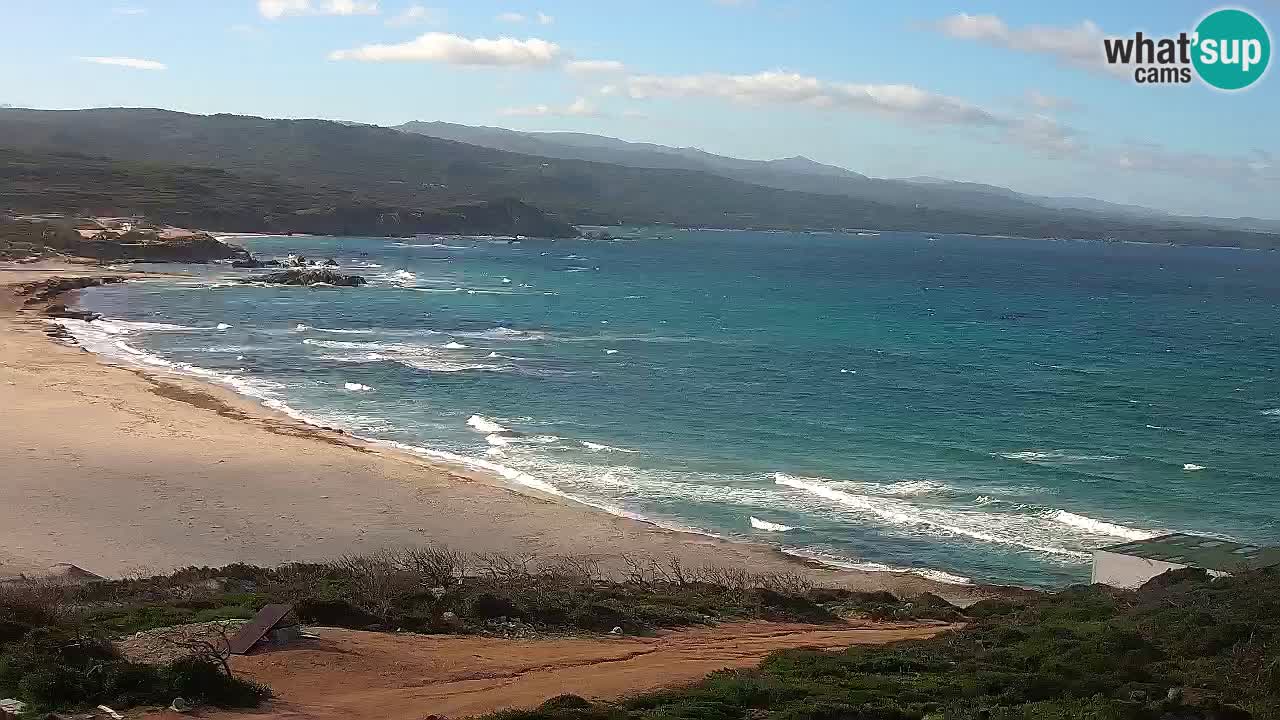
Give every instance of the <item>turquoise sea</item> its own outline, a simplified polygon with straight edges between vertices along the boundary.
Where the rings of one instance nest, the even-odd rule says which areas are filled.
[[[217,265],[189,279],[133,283],[88,291],[82,303],[110,318],[92,325],[65,321],[85,346],[121,362],[200,376],[312,421],[499,472],[509,481],[666,526],[765,543],[831,564],[912,571],[946,579],[1052,586],[1088,579],[1090,549],[1169,531],[1200,533],[1260,543],[1280,543],[1280,253],[1071,241],[1038,241],[910,233],[820,234],[662,230],[614,241],[465,238],[256,238],[242,241],[263,257],[330,257],[371,282],[358,290],[237,285],[248,273]]]

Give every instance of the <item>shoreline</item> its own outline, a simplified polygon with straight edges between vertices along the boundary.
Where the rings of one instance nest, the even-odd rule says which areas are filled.
[[[298,499],[325,534],[311,533],[318,542],[304,550],[299,537],[266,533],[278,545],[294,544],[294,553],[260,548],[229,553],[200,546],[159,554],[170,559],[159,568],[241,561],[275,565],[297,559],[313,559],[432,541],[476,552],[510,551],[590,556],[620,571],[626,556],[677,557],[692,565],[750,566],[757,571],[798,572],[820,584],[912,594],[929,591],[963,604],[991,595],[1025,592],[1021,589],[944,583],[906,569],[866,570],[844,569],[787,553],[778,547],[667,528],[647,520],[616,515],[571,498],[505,480],[468,462],[469,467],[329,428],[308,423],[217,384],[174,373],[156,372],[114,364],[79,347],[52,342],[40,331],[44,319],[22,309],[20,300],[16,308],[0,307],[0,329],[40,356],[25,362],[94,375],[108,377],[116,393],[112,409],[125,412],[160,401],[198,443],[231,435],[250,442],[270,445],[263,436],[286,442],[290,451],[305,455],[320,447],[343,458],[323,458],[323,468],[355,462],[376,467],[372,475],[395,481],[378,487],[378,494],[421,498],[429,486],[433,513],[417,519],[423,524],[443,526],[432,530],[403,528],[411,513],[380,510],[379,528],[381,541],[372,544],[368,527],[355,530],[344,515],[325,510],[337,493],[353,490],[349,474],[326,478],[327,493]],[[37,572],[39,563],[32,555],[45,557],[45,568],[56,562],[72,562],[100,574],[117,575],[136,565],[104,556],[97,562],[77,556],[66,541],[35,551],[0,531],[0,547],[22,551],[0,551],[0,571]],[[41,266],[0,264],[0,281],[7,304],[14,299],[10,285],[42,276],[109,274],[105,271],[70,265]],[[293,486],[303,493],[312,463],[306,462],[276,482],[282,492]],[[233,505],[250,537],[263,532],[244,520],[266,521],[278,518]],[[205,505],[217,487],[190,487],[197,503]],[[140,443],[139,452],[159,452],[157,444],[176,439],[160,437]],[[455,518],[457,506],[470,507],[463,515],[483,515],[485,527],[474,527],[472,518]],[[0,373],[11,370],[16,359],[8,352],[0,354]],[[217,469],[197,466],[189,469],[208,478]],[[166,534],[165,528],[142,522],[151,534]],[[0,511],[0,527],[11,527],[15,521]],[[228,462],[215,451],[209,461],[214,466]],[[130,272],[134,280],[158,276],[154,273]],[[15,384],[0,377],[0,395]],[[189,527],[201,524],[190,514],[181,522]],[[478,510],[469,500],[495,504]],[[73,306],[75,297],[63,296],[61,301]],[[9,402],[5,413],[24,404]],[[51,394],[50,388],[40,388],[39,396]],[[289,461],[277,453],[272,462]],[[355,541],[337,540],[335,534]]]

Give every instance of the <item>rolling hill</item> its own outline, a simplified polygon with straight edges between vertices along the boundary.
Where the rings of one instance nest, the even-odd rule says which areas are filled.
[[[512,198],[549,214],[551,221],[581,224],[663,224],[733,228],[806,229],[872,228],[1028,236],[1106,237],[1192,244],[1275,246],[1280,240],[1268,233],[1210,229],[1201,224],[1145,218],[1113,217],[1080,211],[1048,209],[1034,204],[986,208],[969,202],[962,207],[884,200],[853,193],[836,193],[775,187],[760,175],[786,176],[815,186],[828,182],[875,185],[861,176],[800,159],[767,162],[720,160],[714,162],[745,163],[752,182],[693,167],[645,167],[507,151],[387,128],[314,120],[283,120],[231,115],[194,115],[154,109],[103,109],[72,111],[0,109],[0,145],[29,153],[72,153],[161,167],[224,171],[250,184],[265,196],[221,203],[223,211],[240,215],[242,202],[260,203],[248,215],[296,214],[299,209],[324,213],[354,207],[374,217],[392,213],[456,213],[456,208]],[[692,150],[671,160],[673,166],[708,160]],[[200,188],[190,189],[191,199],[199,201]]]

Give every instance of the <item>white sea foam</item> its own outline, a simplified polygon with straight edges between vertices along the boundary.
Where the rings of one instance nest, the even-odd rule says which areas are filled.
[[[226,323],[217,323],[216,329],[220,331],[224,331],[230,328],[232,326]]]
[[[1200,465],[1192,463],[1184,463],[1182,467],[1183,471],[1197,471],[1206,469],[1205,466]]]
[[[945,584],[960,585],[969,585],[973,583],[969,578],[934,569],[922,568],[902,568],[874,562],[865,562],[853,561],[828,552],[807,548],[780,547],[783,553],[796,557],[817,562],[824,565],[844,569],[868,572],[883,572],[901,574],[913,574]]]
[[[1113,536],[1133,540],[1142,540],[1156,537],[1159,533],[1146,530],[1132,528],[1096,519],[1062,510],[1048,512],[1047,517],[1062,524],[1082,529],[1095,534]]]
[[[749,516],[749,522],[751,527],[755,529],[770,532],[786,532],[794,529],[792,526],[782,525],[759,519],[753,516]]]
[[[1018,451],[995,453],[1000,457],[1012,460],[1017,460],[1031,463],[1076,462],[1087,462],[1116,460],[1118,456],[1104,455],[1074,455],[1062,450],[1031,449]]]
[[[344,382],[344,388],[349,391],[357,392],[370,391],[374,389],[370,386],[352,382]]]
[[[466,425],[478,432],[487,433],[494,433],[509,432],[509,429],[495,421],[477,414],[473,414],[466,420]]]
[[[135,366],[143,366],[168,372],[193,376],[232,388],[240,393],[263,401],[276,400],[281,385],[267,379],[234,375],[205,368],[187,363],[169,360],[159,355],[135,347],[120,339],[122,325],[117,321],[96,321],[91,323],[73,319],[58,319],[51,322],[62,326],[75,337],[80,346],[105,358]]]
[[[302,340],[302,344],[318,347],[332,349],[359,350],[414,356],[434,354],[434,349],[427,346],[404,343],[387,343],[364,341],[350,341],[307,338]]]
[[[416,282],[418,277],[415,273],[403,269],[397,270],[383,276],[391,282],[403,284]]]
[[[486,435],[485,439],[490,445],[500,447],[510,445],[514,441],[512,437],[498,433],[493,433]]]
[[[581,441],[581,445],[593,451],[616,452],[632,454],[640,452],[639,451],[612,446],[604,444],[587,441]]]
[[[442,346],[445,349],[466,349],[469,347],[467,345],[453,341],[455,342],[450,342]]]
[[[900,481],[883,486],[878,490],[879,494],[894,496],[915,496],[950,491],[950,487],[942,483],[928,480],[911,480],[909,481]]]
[[[1022,532],[1011,533],[1012,527],[998,530],[995,526],[1002,518],[1007,525],[1012,521],[1026,522],[1016,517],[1000,518],[985,513],[968,518],[960,511],[927,510],[893,498],[879,498],[853,494],[822,483],[778,473],[774,475],[776,484],[790,487],[837,503],[894,525],[923,527],[944,534],[965,536],[980,541],[1014,546],[1047,554],[1087,560],[1092,555],[1082,551],[1042,544],[1035,541],[1034,527],[1021,528]],[[956,524],[963,520],[967,525]]]
[[[309,329],[317,332],[337,334],[374,334],[376,331],[372,329],[350,329],[328,328],[314,327]]]
[[[1261,411],[1261,415],[1267,416],[1280,417],[1280,408],[1276,408],[1274,409],[1269,409]]]
[[[474,371],[487,371],[494,372],[508,369],[503,366],[478,363],[472,363],[454,362],[442,360],[420,359],[397,357],[392,359],[397,362],[408,367],[429,372],[448,373],[454,373]]]
[[[454,336],[475,339],[500,340],[540,340],[546,337],[545,333],[538,331],[512,329],[502,325],[482,331],[452,331],[448,333]]]
[[[603,354],[610,355],[617,354],[619,351],[615,349],[605,349]]]
[[[295,326],[294,331],[299,332],[304,332],[311,329],[311,327],[305,324],[300,323]]]

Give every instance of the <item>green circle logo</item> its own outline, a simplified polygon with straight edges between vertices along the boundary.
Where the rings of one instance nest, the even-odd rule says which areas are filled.
[[[1266,70],[1270,56],[1270,38],[1264,25],[1250,13],[1236,9],[1223,9],[1211,13],[1200,22],[1196,29],[1197,38],[1192,60],[1199,75],[1209,85],[1222,90],[1240,90],[1256,82]]]

